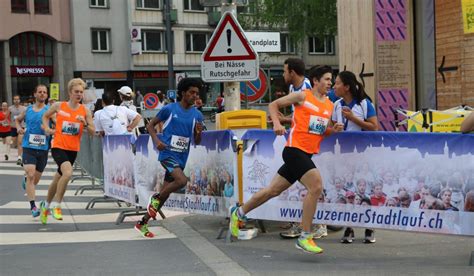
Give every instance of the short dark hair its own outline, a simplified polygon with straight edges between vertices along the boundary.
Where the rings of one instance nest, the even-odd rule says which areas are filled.
[[[293,70],[296,74],[300,76],[304,76],[305,70],[305,66],[304,61],[298,58],[289,58],[284,61],[284,64],[288,65],[288,69],[289,71]]]
[[[184,78],[178,83],[177,90],[177,100],[180,101],[181,101],[182,95],[182,93],[186,92],[190,87],[197,87],[200,91],[202,88],[202,83],[201,79],[195,78]]]
[[[332,67],[325,65],[322,66],[314,66],[310,69],[309,73],[309,77],[311,85],[312,87],[314,84],[314,83],[313,79],[316,78],[319,82],[323,76],[327,73],[333,73]]]
[[[110,105],[114,103],[114,96],[113,94],[109,92],[106,92],[102,94],[102,101],[104,105]]]

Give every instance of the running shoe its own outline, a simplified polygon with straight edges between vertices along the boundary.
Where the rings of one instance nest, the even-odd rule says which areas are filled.
[[[40,206],[40,219],[42,224],[46,224],[47,222],[47,218],[49,214],[49,209],[45,207],[45,202],[43,201],[41,201]]]
[[[313,239],[317,239],[322,238],[328,236],[327,229],[326,225],[319,225],[316,230],[312,233],[313,235]]]
[[[323,249],[316,245],[316,244],[314,241],[312,236],[310,234],[310,236],[304,239],[298,238],[295,245],[296,245],[296,248],[302,250],[307,253],[309,253],[318,254],[323,253]]]
[[[40,215],[40,211],[36,206],[34,207],[33,208],[32,210],[31,208],[32,217],[38,217]]]
[[[16,164],[20,166],[24,165],[22,163],[22,158],[20,157],[18,157]]]
[[[367,229],[366,228],[365,233],[364,243],[374,243],[376,242],[375,235],[375,230],[371,229]]]
[[[150,217],[154,219],[156,219],[156,216],[160,206],[160,200],[156,197],[160,194],[155,194],[151,196],[150,195],[149,201],[147,207],[147,212]]]
[[[237,214],[237,213],[239,206],[235,206],[230,208],[230,214],[229,231],[231,231],[232,236],[237,237],[239,236],[239,229],[243,228],[244,224],[247,219],[246,217],[242,218],[239,218]]]
[[[22,181],[21,185],[24,191],[25,189],[26,191],[26,186],[27,178],[28,177],[24,176]]]
[[[5,156],[5,161],[8,161],[9,160],[9,156],[7,154],[3,155]]]
[[[62,211],[60,207],[57,206],[52,209],[52,215],[54,219],[59,220],[63,220],[62,213]]]
[[[347,227],[344,233],[344,235],[341,239],[341,243],[349,244],[353,242],[354,236],[354,232],[352,228],[348,227]]]
[[[138,231],[143,237],[149,238],[153,238],[154,236],[154,234],[148,230],[148,224],[142,224],[139,222],[138,221],[135,225],[134,229]]]

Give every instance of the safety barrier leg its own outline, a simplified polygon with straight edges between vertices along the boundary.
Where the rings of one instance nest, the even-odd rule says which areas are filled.
[[[99,185],[96,185],[95,182],[95,178],[91,177],[90,176],[91,182],[93,184],[89,185],[83,185],[77,188],[75,194],[76,196],[80,191],[80,194],[83,194],[84,191],[89,190],[104,190],[103,185],[104,184]]]
[[[81,168],[80,165],[78,165],[81,175],[77,175],[72,177],[70,183],[72,183],[76,180],[81,179],[86,179],[93,180],[92,176],[88,175],[84,170],[84,169]]]
[[[103,197],[97,197],[90,200],[86,206],[85,210],[92,209],[95,205],[95,203],[114,202],[117,203],[118,207],[122,207],[121,202],[123,201],[113,198],[109,197],[104,195]]]

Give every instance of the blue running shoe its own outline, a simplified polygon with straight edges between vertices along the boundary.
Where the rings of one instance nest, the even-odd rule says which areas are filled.
[[[40,211],[36,206],[34,207],[33,208],[32,210],[31,208],[32,217],[38,217],[40,215]]]

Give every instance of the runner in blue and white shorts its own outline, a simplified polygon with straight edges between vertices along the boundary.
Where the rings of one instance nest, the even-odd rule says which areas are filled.
[[[50,142],[50,136],[46,135],[44,131],[41,127],[43,114],[48,110],[49,106],[45,104],[45,102],[48,96],[47,87],[41,84],[34,89],[35,104],[30,106],[16,117],[15,121],[17,128],[18,134],[24,134],[22,142],[23,151],[22,156],[23,165],[26,176],[26,189],[27,197],[30,203],[30,209],[33,217],[39,216],[40,212],[35,203],[35,187],[38,183],[46,166],[48,157],[48,153]],[[22,128],[22,121],[25,122],[26,128]]]

